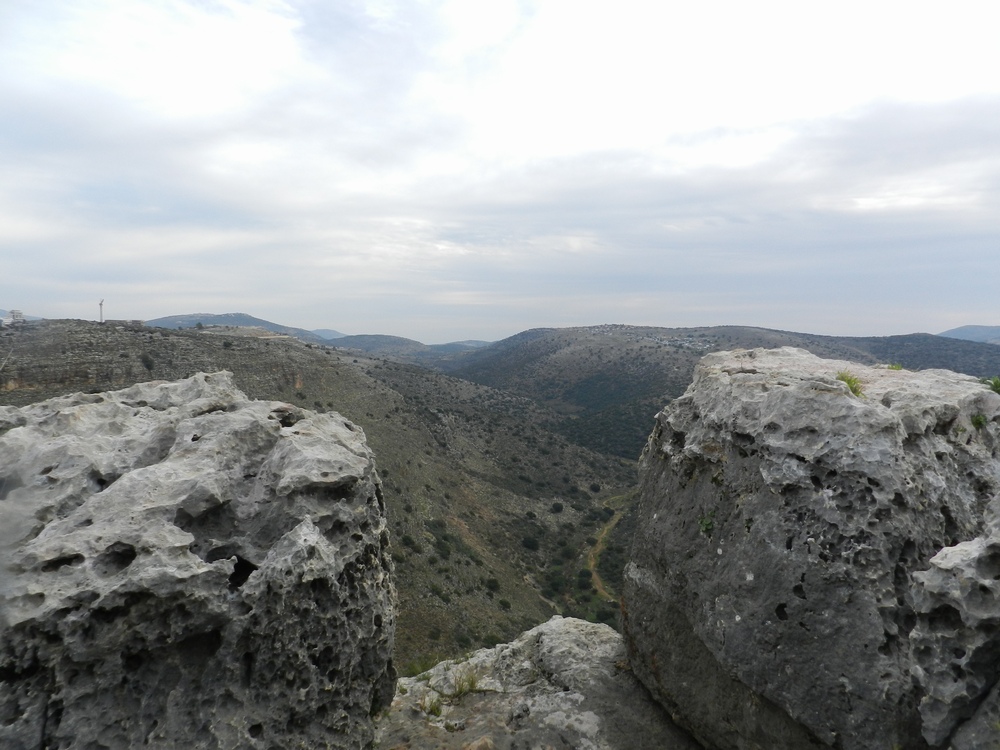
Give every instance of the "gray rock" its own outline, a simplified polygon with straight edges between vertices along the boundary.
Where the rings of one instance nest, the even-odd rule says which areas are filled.
[[[225,372],[169,383],[145,383],[122,391],[57,398],[19,409],[0,408],[0,542],[5,559],[0,594],[0,746],[7,748],[177,748],[362,748],[371,743],[371,715],[391,701],[395,676],[391,661],[394,626],[394,602],[385,515],[378,477],[362,430],[335,413],[317,414],[283,403],[248,401]]]
[[[787,349],[723,352],[704,357],[687,392],[662,412],[642,458],[640,523],[626,575],[622,622],[634,670],[672,715],[706,745],[721,748],[877,748],[976,747],[1000,712],[995,688],[1000,672],[1000,524],[998,520],[1000,397],[973,378],[945,371],[909,372],[820,359],[801,350]],[[859,378],[864,391],[858,398],[835,376],[845,370]]]
[[[621,636],[608,626],[569,618],[554,617],[509,643],[477,651],[466,660],[443,662],[420,676],[400,679],[391,710],[377,722],[378,748],[431,748],[463,750],[512,750],[516,748],[572,748],[576,750],[698,750],[699,746],[675,725],[629,671]]]

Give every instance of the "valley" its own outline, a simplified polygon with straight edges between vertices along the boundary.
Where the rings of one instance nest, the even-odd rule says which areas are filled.
[[[706,352],[735,348],[797,346],[821,355],[868,363],[895,362],[909,369],[944,367],[983,377],[1000,373],[1000,347],[921,334],[879,338],[842,338],[738,327],[675,329],[612,325],[565,329],[534,329],[490,345],[428,347],[396,337],[346,337],[321,344],[260,327],[230,326],[172,329],[51,319],[0,331],[0,404],[22,405],[68,392],[107,390],[146,380],[183,378],[199,371],[231,370],[240,388],[253,398],[284,401],[320,411],[336,410],[363,428],[376,455],[389,515],[399,601],[397,661],[406,672],[477,647],[505,641],[558,613],[616,624],[621,570],[635,526],[635,463],[658,411],[687,388],[695,362]]]

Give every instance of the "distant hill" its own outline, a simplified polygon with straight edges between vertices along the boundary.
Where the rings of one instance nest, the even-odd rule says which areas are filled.
[[[939,336],[977,342],[993,344],[1000,344],[1000,326],[990,326],[966,325],[943,332]]]
[[[315,329],[310,332],[324,339],[335,339],[344,337],[346,335],[333,329]]]
[[[820,356],[869,364],[896,363],[914,370],[940,367],[985,378],[1000,373],[1000,346],[923,334],[883,337],[833,337],[749,327],[660,328],[619,325],[603,325],[577,328],[529,330],[474,351],[425,363],[452,375],[528,398],[563,415],[563,422],[557,429],[570,440],[598,451],[633,459],[639,454],[652,427],[652,417],[669,401],[681,395],[691,381],[694,365],[705,353],[727,349],[790,346],[800,347]]]
[[[433,346],[394,336],[348,336],[320,343],[292,338],[298,330],[241,314],[222,316],[203,314],[148,321],[159,331],[76,321],[52,321],[0,331],[0,359],[11,354],[0,374],[0,404],[24,404],[61,393],[119,387],[141,380],[183,377],[199,370],[229,369],[251,397],[285,400],[314,409],[336,409],[362,426],[377,457],[391,523],[400,607],[397,654],[401,663],[427,656],[452,655],[508,639],[557,612],[614,622],[615,605],[597,594],[585,572],[599,543],[605,545],[596,566],[612,592],[618,586],[633,524],[635,462],[654,424],[654,415],[687,388],[697,361],[707,352],[740,348],[798,346],[821,356],[865,363],[897,363],[909,369],[946,368],[982,377],[1000,374],[1000,346],[927,334],[863,338],[833,337],[746,327],[661,328],[618,325],[529,330],[492,344],[465,342]],[[264,329],[290,335],[281,337],[259,336]],[[190,330],[200,321],[207,330]]]
[[[279,334],[287,335],[309,343],[327,343],[328,339],[307,330],[278,324],[242,313],[211,314],[205,313],[190,314],[169,316],[146,321],[146,326],[173,329],[196,328],[199,323],[204,326],[257,327]]]
[[[420,364],[430,364],[449,355],[466,353],[490,346],[492,342],[476,341],[465,341],[434,345],[428,345],[408,338],[386,335],[349,335],[337,339],[333,345],[338,348],[351,349],[364,352],[371,355],[385,357]]]

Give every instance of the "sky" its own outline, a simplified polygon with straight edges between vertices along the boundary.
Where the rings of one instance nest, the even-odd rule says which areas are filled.
[[[301,328],[400,335],[430,343],[470,339],[496,340],[526,329],[616,323],[674,327],[735,324],[835,335],[888,335],[1000,323],[1000,43],[1000,5],[993,0],[939,2],[870,0],[864,2],[591,0],[2,0],[0,15],[0,307],[51,318],[97,319],[102,298],[105,318],[151,319],[172,314],[241,312]]]

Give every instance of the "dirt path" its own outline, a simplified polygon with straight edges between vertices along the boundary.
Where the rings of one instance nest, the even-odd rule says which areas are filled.
[[[587,567],[591,572],[593,585],[599,596],[608,601],[616,601],[617,597],[606,588],[597,568],[598,562],[606,544],[606,538],[622,517],[622,507],[632,495],[628,494],[611,498],[604,504],[616,510],[614,514],[604,525],[598,533],[595,544],[588,550]]]

